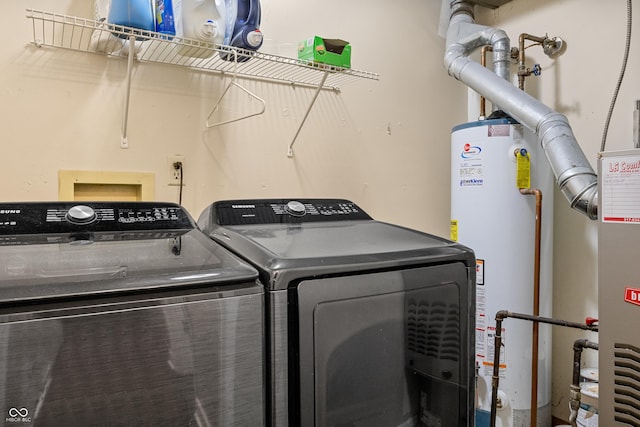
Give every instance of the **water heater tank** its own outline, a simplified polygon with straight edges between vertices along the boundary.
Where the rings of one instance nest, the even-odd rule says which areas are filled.
[[[542,223],[540,289],[540,316],[552,316],[552,250],[553,176],[535,135],[511,118],[500,118],[467,123],[455,126],[452,133],[451,168],[451,238],[473,249],[477,256],[476,364],[478,371],[476,410],[477,427],[488,427],[491,403],[495,326],[495,314],[501,310],[533,314],[536,202],[535,197],[521,194],[517,178],[524,179],[529,167],[530,187],[542,190]],[[518,427],[531,425],[532,323],[515,319],[506,319],[503,323],[500,369],[499,407],[496,426]],[[538,382],[538,426],[551,426],[551,328],[547,325],[539,325]]]

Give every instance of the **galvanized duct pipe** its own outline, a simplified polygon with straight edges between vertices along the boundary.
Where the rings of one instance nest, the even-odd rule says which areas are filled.
[[[463,0],[452,0],[450,4],[450,16],[444,60],[448,73],[490,101],[538,135],[542,147],[546,155],[559,187],[573,208],[595,220],[598,214],[597,176],[578,144],[566,117],[522,91],[508,81],[510,53],[509,40],[504,31],[480,25],[475,23],[472,4]],[[494,52],[494,72],[467,57],[473,50],[487,44],[492,45]]]

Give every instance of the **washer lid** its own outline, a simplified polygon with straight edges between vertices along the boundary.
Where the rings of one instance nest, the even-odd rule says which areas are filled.
[[[229,223],[230,216],[226,216],[230,202],[217,202],[205,210],[199,219],[199,225],[204,232],[262,270],[267,276],[263,282],[272,289],[285,289],[291,280],[328,274],[337,274],[368,270],[462,261],[468,266],[475,265],[475,258],[471,250],[459,244],[421,232],[373,220],[364,213],[364,219],[352,219],[350,214],[331,213],[328,220],[322,221],[322,215],[298,217],[269,208],[274,212],[267,211],[265,223],[257,223],[257,219],[265,217],[258,206],[265,206],[264,201],[244,201],[235,205],[247,211],[241,215],[257,215],[248,217],[248,224]],[[349,207],[358,215],[363,214],[359,208]],[[273,221],[274,214],[281,219],[278,223]],[[325,202],[319,203],[313,204],[324,206]]]
[[[0,303],[48,298],[69,297],[207,285],[230,286],[241,283],[254,285],[257,278],[256,270],[202,234],[185,211],[177,205],[167,206],[174,214],[159,220],[117,221],[110,218],[147,218],[148,205],[131,205],[107,208],[102,204],[86,204],[96,211],[112,209],[115,214],[106,219],[100,214],[91,224],[86,221],[91,215],[81,208],[79,214],[85,221],[80,225],[60,214],[58,220],[38,221],[48,211],[65,212],[63,205],[50,205],[42,212],[42,205],[2,204],[0,208],[0,222],[14,222],[19,225],[6,225],[0,237]],[[130,215],[125,212],[146,213],[141,215]],[[15,234],[6,233],[7,229],[15,230]]]
[[[344,258],[346,262],[358,257],[376,257],[380,259],[412,256],[412,252],[429,250],[436,252],[451,246],[451,242],[440,238],[386,223],[371,220],[365,221],[330,222],[292,225],[270,224],[255,226],[231,226],[227,228],[238,233],[240,238],[246,239],[276,257],[284,259],[309,259]]]

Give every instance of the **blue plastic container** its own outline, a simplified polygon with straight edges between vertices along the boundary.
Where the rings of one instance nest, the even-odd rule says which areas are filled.
[[[151,31],[155,31],[155,23],[152,0],[111,0],[111,4],[109,12],[108,21],[113,24],[120,25]]]
[[[176,36],[175,19],[173,7],[172,0],[155,0],[156,11],[155,22],[155,30],[156,32],[172,36]]]
[[[225,34],[224,44],[252,51],[257,51],[261,46],[263,42],[263,37],[259,28],[261,20],[261,13],[260,0],[226,0],[225,2],[227,17],[227,28]],[[234,55],[227,53],[224,50],[220,53],[220,57],[225,60],[234,61]],[[248,61],[251,57],[244,55],[238,57],[238,62]],[[233,24],[233,30],[229,32],[229,25]]]

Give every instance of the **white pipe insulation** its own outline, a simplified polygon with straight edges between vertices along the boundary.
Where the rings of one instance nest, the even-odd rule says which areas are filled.
[[[536,134],[539,140],[553,171],[557,184],[573,208],[595,220],[598,215],[598,203],[597,176],[578,144],[566,117],[532,97],[509,82],[510,41],[504,31],[476,24],[473,11],[473,4],[464,0],[443,0],[443,9],[447,4],[450,9],[448,30],[446,35],[445,66],[449,74],[492,102],[505,112]],[[470,52],[484,45],[491,45],[494,53],[494,72],[469,58]]]

